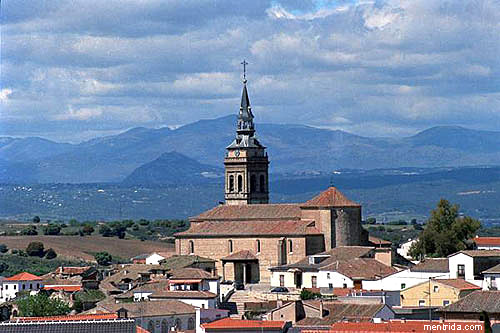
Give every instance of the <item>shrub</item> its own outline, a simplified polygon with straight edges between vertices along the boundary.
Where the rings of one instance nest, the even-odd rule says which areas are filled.
[[[38,233],[35,226],[29,225],[31,226],[25,227],[25,228],[21,230],[21,235],[37,235]]]
[[[51,260],[49,259],[53,259],[57,257],[57,253],[51,248],[49,248],[46,253],[45,256],[45,258]]]
[[[26,249],[26,253],[30,256],[34,256],[43,257],[45,253],[44,252],[44,247],[43,243],[39,242],[30,242]]]
[[[101,265],[107,266],[107,265],[111,264],[112,260],[112,256],[109,253],[105,252],[98,252],[94,256],[98,264]]]
[[[48,226],[44,227],[43,231],[44,233],[44,235],[59,235],[60,231],[61,231],[61,227],[59,225],[55,224],[48,224]]]
[[[9,250],[8,249],[7,245],[3,244],[0,244],[0,253],[5,253]]]

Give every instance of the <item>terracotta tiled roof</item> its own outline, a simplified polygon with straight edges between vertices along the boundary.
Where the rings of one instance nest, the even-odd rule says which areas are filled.
[[[175,291],[163,291],[155,292],[148,297],[152,298],[173,299],[210,299],[218,297],[216,294],[206,291],[185,291],[177,290]]]
[[[409,269],[412,272],[423,272],[444,273],[449,272],[449,265],[448,258],[428,258]]]
[[[422,333],[430,331],[427,325],[431,324],[433,325],[437,325],[443,329],[438,329],[439,332],[457,332],[456,326],[460,325],[463,329],[464,325],[476,324],[483,325],[483,322],[477,321],[469,321],[465,322],[461,321],[453,322],[455,321],[437,322],[433,322],[412,320],[398,321],[394,320],[394,321],[380,323],[362,322],[358,323],[352,322],[344,322],[334,323],[329,331],[321,331],[322,333],[333,332],[337,332],[341,333],[346,332],[390,332],[394,333],[401,332],[411,332]],[[484,332],[484,329],[478,330],[471,329],[470,333]],[[453,326],[447,326],[456,328],[444,329],[443,323],[444,324]],[[318,331],[306,330],[301,331],[307,333],[317,332]]]
[[[350,260],[341,260],[333,263],[327,266],[320,268],[320,270],[329,271],[335,271],[353,279],[374,280],[397,272],[397,269],[386,265],[374,259],[368,258],[355,258]]]
[[[500,246],[500,237],[475,237],[473,240],[477,245],[488,246]]]
[[[76,275],[81,274],[88,270],[90,267],[91,266],[79,267],[73,267],[59,266],[54,272],[54,273],[59,274],[63,274]]]
[[[328,311],[323,318],[315,317],[304,318],[296,323],[297,326],[329,326],[337,321],[346,320],[352,320],[369,321],[376,316],[376,314],[384,308],[385,304],[360,304],[336,302],[323,302],[323,308]]]
[[[283,220],[300,219],[301,215],[301,211],[298,204],[254,204],[250,205],[219,205],[195,217],[191,218],[192,221],[201,221],[216,220],[220,221],[225,220]]]
[[[136,333],[152,333],[147,330],[139,326],[136,326]]]
[[[35,317],[16,317],[15,320],[18,321],[30,322],[33,321],[70,321],[93,320],[103,320],[114,319],[118,318],[117,313],[101,313],[97,314],[85,314],[73,315],[57,316]]]
[[[462,253],[467,255],[471,257],[500,257],[500,250],[464,250],[447,256],[449,257]]]
[[[452,287],[456,289],[462,290],[481,289],[481,287],[479,287],[462,279],[437,279],[433,281],[435,282],[446,285]]]
[[[224,318],[219,320],[208,323],[202,324],[202,327],[209,330],[216,329],[231,329],[260,328],[272,328],[281,329],[285,327],[286,321],[272,321],[248,320],[244,320],[228,318]]]
[[[214,276],[213,274],[202,269],[196,268],[182,268],[169,272],[169,279],[175,280],[176,279],[216,279],[220,278],[218,276]]]
[[[257,258],[251,251],[247,250],[244,250],[237,252],[223,258],[221,259],[230,261],[231,260],[256,260]]]
[[[445,307],[440,310],[443,312],[459,312],[480,313],[483,311],[490,313],[500,313],[500,291],[475,291],[470,294],[460,299],[456,302]]]
[[[498,273],[496,274],[500,273],[500,264],[497,265],[486,270],[481,273]]]
[[[184,314],[195,314],[195,307],[180,301],[174,300],[164,300],[160,301],[137,302],[131,303],[116,303],[112,301],[99,302],[96,310],[103,309],[110,312],[115,312],[121,308],[125,308],[128,312],[128,318],[134,318],[152,316]]]
[[[290,235],[316,235],[321,233],[315,226],[314,221],[294,220],[283,220],[277,221],[267,220],[269,221],[262,220],[258,221],[209,221],[192,223],[190,229],[184,232],[178,233],[174,236],[179,237],[202,236],[213,236],[217,237],[238,235],[240,236],[275,235],[279,236]]]
[[[48,286],[46,285],[42,288],[45,290],[63,291],[68,292],[72,292],[79,291],[83,288],[82,287],[81,285],[66,285]]]
[[[20,273],[10,277],[3,279],[6,281],[29,281],[42,280],[41,278],[37,276],[26,272],[21,272],[23,273]]]
[[[331,187],[326,190],[320,193],[320,194],[301,205],[301,207],[360,207],[361,205],[347,198],[344,194],[334,187]]]
[[[374,245],[392,245],[392,242],[382,239],[373,236],[369,236],[369,242],[373,244]]]

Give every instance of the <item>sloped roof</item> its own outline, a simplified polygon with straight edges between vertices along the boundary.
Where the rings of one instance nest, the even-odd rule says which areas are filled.
[[[414,272],[445,273],[449,272],[449,265],[448,258],[427,258],[409,269],[411,270],[409,271]]]
[[[125,308],[128,312],[128,318],[134,318],[150,316],[172,315],[181,314],[195,314],[195,307],[180,301],[174,300],[162,300],[161,302],[157,301],[126,303],[118,303],[107,301],[98,303],[98,308],[106,309],[107,311],[114,312],[121,308]]]
[[[177,269],[173,271],[169,272],[169,279],[175,280],[176,279],[216,279],[220,278],[218,276],[214,276],[213,274],[202,269],[196,268],[180,268],[182,269]]]
[[[201,263],[215,263],[215,260],[208,258],[203,257],[196,255],[175,255],[165,259],[160,266],[168,268],[172,270],[188,267],[194,264]]]
[[[352,279],[374,280],[397,272],[397,269],[386,265],[374,259],[370,258],[353,258],[355,259],[337,261],[327,266],[320,267],[320,270],[327,271],[335,271],[344,275]]]
[[[192,221],[207,221],[214,220],[221,221],[228,220],[232,221],[239,220],[285,220],[300,219],[301,215],[301,211],[298,204],[252,204],[250,205],[220,205],[189,219]]]
[[[257,258],[251,251],[247,250],[242,250],[225,257],[220,260],[228,260],[226,261],[235,260],[256,260]]]
[[[488,246],[500,246],[500,237],[475,237],[473,240],[477,245]]]
[[[456,302],[445,307],[440,310],[442,312],[458,312],[479,313],[483,311],[490,313],[500,313],[500,291],[476,291],[460,299]]]
[[[296,220],[282,220],[278,221],[268,220],[247,220],[236,223],[233,221],[209,221],[192,223],[189,230],[175,234],[176,237],[209,236],[217,237],[230,236],[257,236],[260,235],[265,236],[304,235],[318,235],[322,233],[315,227],[314,221]]]
[[[497,265],[492,267],[482,272],[483,273],[489,273],[496,274],[494,273],[500,274],[500,264]]]
[[[369,236],[369,242],[373,244],[374,245],[392,245],[392,242],[386,240],[373,236]]]
[[[22,272],[10,277],[3,279],[6,281],[35,281],[42,280],[40,277],[27,272]]]
[[[148,297],[152,298],[156,298],[175,299],[210,299],[215,298],[218,296],[212,292],[206,291],[185,290],[187,291],[180,290],[170,291],[163,290],[165,291],[152,292],[154,293]]]
[[[82,287],[81,285],[61,285],[53,286],[55,285],[50,286],[46,286],[46,285],[42,288],[45,290],[63,291],[68,292],[74,292],[79,291],[83,288]]]
[[[34,317],[15,317],[15,321],[31,322],[34,321],[69,321],[92,320],[103,320],[114,319],[118,318],[117,313],[100,313],[98,314],[88,314],[66,315],[56,316]]]
[[[480,289],[482,288],[478,286],[468,282],[463,279],[437,279],[433,281],[441,284],[446,285],[459,290],[467,290]]]
[[[60,266],[53,272],[57,274],[62,274],[77,275],[81,274],[90,269],[90,266],[78,267]]]
[[[320,193],[320,194],[301,205],[301,207],[360,207],[361,205],[349,199],[341,192],[337,188],[333,187],[329,187],[328,189]]]
[[[228,318],[224,318],[219,320],[208,323],[201,324],[204,329],[233,329],[256,328],[272,328],[281,329],[285,327],[286,321],[274,321],[264,320],[266,321],[258,320],[245,320]]]
[[[322,318],[313,318],[311,317],[300,320],[295,324],[298,326],[329,326],[336,322],[344,320],[358,320],[369,321],[376,316],[378,312],[382,310],[385,306],[385,304],[360,304],[336,302],[323,302],[323,309],[328,311],[326,315]]]
[[[500,257],[500,250],[465,250],[454,253],[448,256],[449,257],[462,253],[467,255],[471,257]]]

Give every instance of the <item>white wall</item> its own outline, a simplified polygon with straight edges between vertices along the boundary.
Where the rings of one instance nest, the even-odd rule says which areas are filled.
[[[273,271],[271,275],[271,286],[274,287],[279,287],[280,285],[280,275],[284,275],[284,287],[291,288],[295,288],[294,276],[294,272],[285,272]]]
[[[493,274],[489,274],[488,273],[484,274],[485,283],[483,285],[483,290],[499,290],[500,288],[500,273]]]
[[[2,289],[0,293],[1,298],[0,299],[1,303],[11,299],[14,299],[19,291],[25,291],[36,292],[42,288],[43,288],[43,283],[40,281],[7,281],[5,279],[0,287]]]
[[[413,240],[403,243],[400,248],[397,249],[397,253],[406,258],[412,258],[410,257],[409,257],[408,253],[412,244],[416,242],[418,240]]]
[[[500,246],[498,245],[494,245],[490,246],[486,245],[480,245],[482,246],[477,246],[477,249],[480,250],[500,250]]]
[[[408,269],[393,274],[381,279],[373,281],[366,280],[362,282],[362,288],[366,290],[377,290],[396,291],[405,289],[416,285],[429,280],[429,278],[441,279],[445,279],[450,278],[450,273],[440,273],[418,272],[413,272]]]
[[[156,253],[154,253],[152,254],[146,258],[146,264],[154,265],[158,265],[161,260],[165,259],[164,257]]]
[[[331,271],[321,271],[317,273],[318,277],[318,287],[329,288],[331,283],[333,288],[343,288],[345,283],[346,288],[354,288],[354,282],[348,277],[341,274],[337,272]]]
[[[465,264],[465,280],[472,282],[474,279],[474,263],[473,258],[463,253],[458,253],[449,257],[449,262],[450,278],[457,278],[457,274],[458,264]]]

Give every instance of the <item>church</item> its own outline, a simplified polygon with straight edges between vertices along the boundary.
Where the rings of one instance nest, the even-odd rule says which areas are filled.
[[[329,250],[338,246],[368,245],[368,233],[361,227],[361,205],[350,200],[333,186],[329,188],[315,197],[303,203],[269,204],[269,159],[265,148],[255,136],[254,117],[251,108],[247,87],[247,81],[244,77],[242,94],[235,139],[226,149],[226,155],[224,160],[225,172],[225,203],[189,219],[191,223],[189,230],[176,234],[176,253],[183,255],[196,255],[216,260],[217,274],[221,275],[223,280],[232,280],[247,283],[269,283],[271,275],[270,267],[296,263],[306,256]]]

